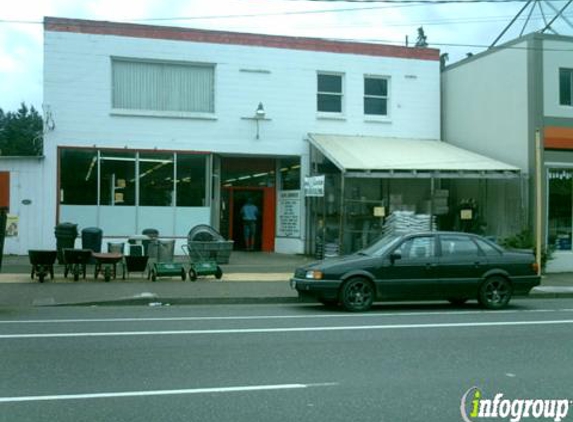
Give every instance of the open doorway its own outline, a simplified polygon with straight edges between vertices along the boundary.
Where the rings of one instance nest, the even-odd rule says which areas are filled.
[[[241,210],[249,198],[259,211],[259,217],[256,222],[255,227],[255,238],[253,250],[258,251],[270,252],[274,251],[275,224],[275,193],[274,188],[227,187],[223,189],[222,196],[222,200],[223,204],[222,208],[221,231],[224,236],[234,241],[234,250],[247,250],[247,245],[245,239],[245,230],[241,214]]]

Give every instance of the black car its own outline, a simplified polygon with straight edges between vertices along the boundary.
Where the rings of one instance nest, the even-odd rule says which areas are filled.
[[[499,309],[505,307],[513,295],[527,295],[532,288],[540,283],[537,265],[532,251],[509,251],[482,237],[473,234],[452,232],[430,232],[384,237],[365,249],[351,255],[321,261],[296,269],[291,285],[302,296],[312,296],[327,305],[341,304],[347,311],[367,311],[375,300],[449,300],[452,304],[460,305],[471,299],[477,299],[482,306],[489,309]]]

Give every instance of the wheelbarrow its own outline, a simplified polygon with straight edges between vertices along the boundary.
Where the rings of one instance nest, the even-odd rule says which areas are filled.
[[[33,280],[37,274],[40,283],[43,283],[46,275],[49,275],[53,281],[54,275],[54,271],[53,267],[57,256],[57,251],[53,250],[29,250],[28,253],[30,262],[32,266],[31,277]]]
[[[96,261],[95,266],[95,270],[94,277],[96,280],[101,273],[103,276],[105,281],[108,282],[113,278],[115,279],[117,274],[117,266],[119,262],[122,268],[122,279],[125,279],[125,268],[123,265],[123,254],[119,253],[93,253],[93,257]]]
[[[80,273],[85,280],[86,277],[86,265],[89,263],[92,256],[92,249],[78,249],[64,248],[63,250],[64,266],[64,276],[66,279],[70,272],[73,276],[74,281],[79,281]]]
[[[182,245],[183,252],[189,258],[190,262],[189,277],[191,281],[196,281],[198,276],[208,276],[213,275],[217,279],[221,279],[223,275],[223,272],[220,266],[218,266],[216,259],[210,259],[205,257],[199,250],[195,249],[193,251],[193,257],[189,245]]]

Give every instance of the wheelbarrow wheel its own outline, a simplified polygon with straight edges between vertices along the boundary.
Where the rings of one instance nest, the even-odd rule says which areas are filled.
[[[111,268],[107,267],[104,270],[104,278],[105,282],[109,282],[111,279]]]
[[[45,274],[43,271],[39,271],[38,274],[39,282],[42,283],[44,282]]]
[[[151,281],[153,281],[153,282],[157,281],[157,274],[155,270],[156,269],[152,269],[150,273]]]
[[[215,274],[216,279],[220,280],[221,279],[223,275],[223,271],[220,266],[217,266]]]
[[[75,268],[73,272],[73,277],[74,281],[78,281],[79,279],[80,272],[79,268]]]
[[[64,269],[64,277],[67,278],[69,270],[68,264],[65,264]]]
[[[189,273],[189,279],[192,281],[196,281],[197,279],[197,273],[195,269],[194,268],[190,268]]]
[[[181,277],[182,281],[185,281],[186,279],[186,273],[184,268],[182,268],[181,271]]]

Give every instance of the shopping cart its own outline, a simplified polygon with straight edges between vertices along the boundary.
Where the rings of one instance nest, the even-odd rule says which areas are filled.
[[[205,276],[214,275],[217,279],[221,279],[223,275],[223,272],[221,268],[217,263],[216,258],[208,258],[203,255],[203,253],[196,248],[191,249],[189,245],[182,245],[183,251],[190,261],[189,277],[191,281],[196,281],[198,276]]]

